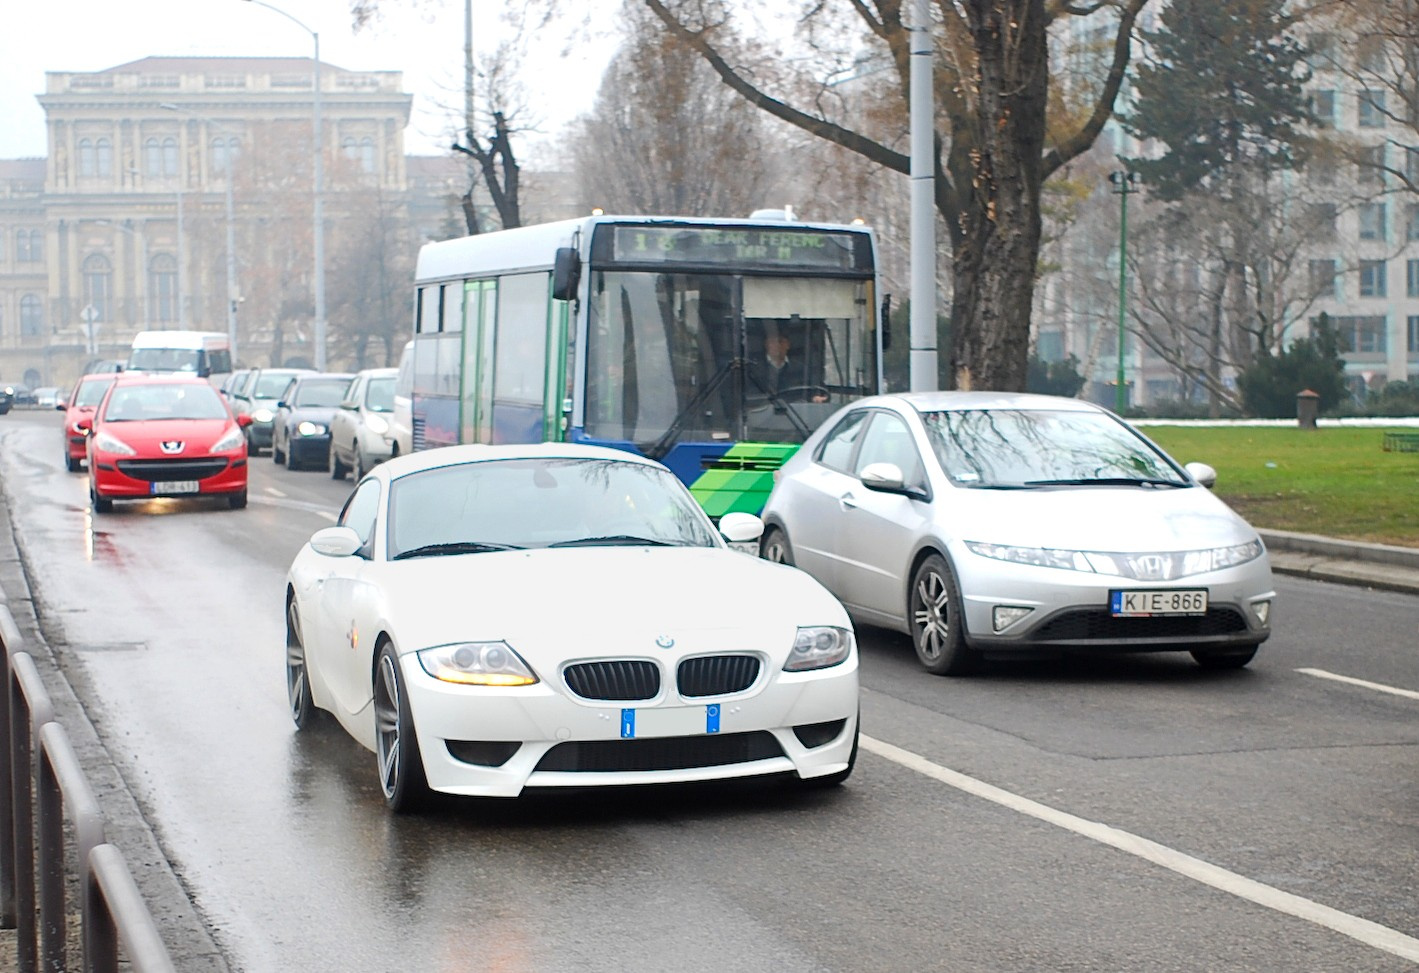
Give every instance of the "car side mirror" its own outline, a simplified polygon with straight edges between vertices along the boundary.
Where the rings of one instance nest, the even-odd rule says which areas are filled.
[[[66,411],[69,407],[67,403],[60,402],[56,404],[55,408],[59,411]]]
[[[235,416],[235,419],[239,427],[244,428],[248,427],[253,424],[253,417],[248,413],[240,413]]]
[[[76,430],[85,435],[91,434],[93,429],[93,423],[92,418],[87,416],[81,418],[76,421],[75,426]]]
[[[363,545],[359,536],[351,527],[338,525],[320,529],[313,534],[309,542],[311,548],[318,553],[330,557],[350,557],[357,553]]]
[[[282,399],[277,401],[276,405],[278,409],[284,408],[288,407],[286,401]]]
[[[1210,489],[1214,487],[1217,477],[1217,471],[1208,464],[1197,462],[1190,462],[1185,465],[1185,471],[1201,486]]]
[[[746,543],[758,540],[764,529],[764,523],[758,516],[742,512],[731,512],[723,515],[718,523],[719,531],[726,540],[732,543]]]
[[[886,492],[902,492],[904,484],[903,474],[899,467],[892,463],[884,462],[868,464],[860,473],[859,477],[865,486],[870,489]]]

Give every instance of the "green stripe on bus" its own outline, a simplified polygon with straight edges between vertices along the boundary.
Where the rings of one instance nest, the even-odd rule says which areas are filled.
[[[691,493],[711,517],[717,518],[731,512],[760,513],[773,487],[773,474],[798,448],[798,444],[762,443],[737,443],[711,464],[691,486]]]

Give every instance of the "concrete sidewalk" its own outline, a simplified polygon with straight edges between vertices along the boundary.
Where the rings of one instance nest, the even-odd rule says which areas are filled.
[[[1267,547],[1273,571],[1280,574],[1301,576],[1330,582],[1419,594],[1419,549],[1336,539],[1301,533],[1261,530],[1260,534]]]

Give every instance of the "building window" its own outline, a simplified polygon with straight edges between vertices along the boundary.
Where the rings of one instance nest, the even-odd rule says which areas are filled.
[[[1359,293],[1361,297],[1386,297],[1386,262],[1382,260],[1361,260],[1359,271]]]
[[[1314,259],[1309,261],[1309,274],[1312,293],[1318,298],[1334,298],[1338,296],[1337,291],[1338,278],[1336,260],[1332,259]]]
[[[1409,259],[1406,264],[1406,291],[1408,297],[1419,297],[1419,259]]]
[[[1409,316],[1407,320],[1407,351],[1411,354],[1419,353],[1419,316]]]
[[[1359,221],[1359,237],[1363,240],[1384,240],[1386,236],[1386,224],[1385,203],[1368,203],[1360,206],[1358,211]]]
[[[20,298],[20,333],[22,337],[33,337],[41,335],[44,329],[42,300],[36,295],[27,293]]]
[[[1419,204],[1408,204],[1406,207],[1406,239],[1409,241],[1419,241]]]
[[[1358,173],[1358,179],[1361,183],[1374,186],[1383,186],[1385,174],[1385,145],[1381,143],[1377,145],[1361,148],[1357,156]]]
[[[240,155],[240,141],[234,137],[223,138],[219,136],[212,140],[212,163],[214,172],[220,174],[227,174],[237,162]]]
[[[20,229],[16,234],[16,262],[40,262],[43,258],[43,239],[40,231]]]
[[[1313,227],[1312,232],[1317,240],[1334,240],[1337,235],[1337,208],[1335,204],[1329,203],[1316,203],[1309,206],[1310,219]]]
[[[342,141],[342,151],[345,157],[353,163],[357,164],[361,173],[372,174],[375,170],[375,161],[374,140],[368,136],[357,140],[353,137],[346,136]]]
[[[144,174],[150,177],[169,177],[178,175],[178,159],[177,140],[172,137],[163,138],[149,137],[144,144]]]
[[[1405,148],[1405,173],[1410,182],[1419,186],[1419,148],[1411,147]]]
[[[4,262],[6,255],[6,237],[4,233],[0,231],[0,262]]]
[[[86,178],[95,176],[97,172],[96,154],[93,142],[87,138],[82,138],[78,144],[79,176]]]
[[[1384,353],[1386,349],[1387,319],[1383,316],[1338,316],[1331,319],[1343,352],[1360,353]]]
[[[1328,128],[1334,127],[1335,121],[1335,91],[1330,89],[1324,89],[1313,92],[1313,111],[1319,124]]]
[[[111,177],[113,173],[113,150],[111,140],[105,137],[97,140],[95,144],[95,151],[97,171],[97,176],[103,178]]]
[[[1358,125],[1362,128],[1385,128],[1385,91],[1375,89],[1367,89],[1360,92],[1359,99]]]
[[[1335,35],[1325,32],[1319,32],[1309,35],[1308,44],[1312,59],[1319,63],[1323,63],[1333,59],[1335,51]]]
[[[153,315],[158,322],[169,323],[177,320],[178,280],[176,259],[170,254],[158,254],[152,258],[149,269],[150,277],[150,297]]]
[[[85,306],[92,306],[97,313],[94,321],[101,322],[111,321],[112,278],[111,264],[107,258],[99,254],[92,254],[82,263],[83,287]]]

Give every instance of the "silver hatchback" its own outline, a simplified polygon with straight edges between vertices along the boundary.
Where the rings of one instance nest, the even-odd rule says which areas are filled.
[[[922,665],[939,675],[971,673],[984,656],[1052,650],[1189,651],[1199,664],[1215,669],[1246,666],[1270,633],[1270,612],[1275,596],[1268,558],[1258,533],[1209,490],[1217,474],[1203,463],[1179,464],[1130,425],[1102,408],[1077,400],[1035,395],[976,392],[889,394],[859,401],[830,417],[783,467],[764,511],[763,557],[798,565],[832,591],[858,620],[911,634]]]

